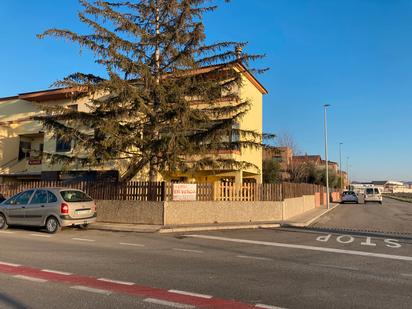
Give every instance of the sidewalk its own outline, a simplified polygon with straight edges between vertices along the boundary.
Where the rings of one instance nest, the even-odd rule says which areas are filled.
[[[336,207],[340,205],[340,204],[335,203],[331,203],[330,205],[330,209],[329,210],[324,207],[315,208],[305,212],[299,215],[286,220],[282,222],[281,226],[284,227],[306,227],[313,223],[321,217],[329,212],[334,210]]]
[[[275,228],[282,227],[306,227],[314,222],[322,216],[336,208],[340,204],[331,204],[331,209],[327,210],[326,208],[316,208],[299,215],[283,221],[269,222],[255,222],[233,223],[200,224],[192,225],[170,226],[155,225],[135,224],[110,223],[102,222],[97,222],[90,225],[89,230],[96,230],[110,231],[123,232],[152,233],[177,233],[201,231],[226,230],[243,229]]]

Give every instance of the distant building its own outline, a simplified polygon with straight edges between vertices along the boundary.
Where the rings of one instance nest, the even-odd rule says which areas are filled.
[[[262,156],[263,160],[273,160],[279,163],[281,170],[281,179],[285,181],[290,179],[290,176],[288,172],[287,172],[289,167],[292,162],[293,152],[291,148],[287,147],[267,147],[263,149],[263,153]]]
[[[293,164],[297,164],[312,163],[315,165],[320,165],[322,162],[321,156],[319,155],[308,155],[306,154],[302,156],[293,156],[292,160]]]

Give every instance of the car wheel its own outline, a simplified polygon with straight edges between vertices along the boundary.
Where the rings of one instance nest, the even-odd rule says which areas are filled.
[[[46,222],[46,226],[47,232],[52,234],[58,232],[61,228],[59,222],[55,217],[52,216],[48,218]]]
[[[0,214],[0,230],[3,230],[8,228],[8,226],[5,216],[2,214]]]

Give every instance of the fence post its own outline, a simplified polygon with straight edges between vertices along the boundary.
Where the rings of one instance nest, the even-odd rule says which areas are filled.
[[[163,181],[161,184],[161,201],[167,201],[166,182]]]

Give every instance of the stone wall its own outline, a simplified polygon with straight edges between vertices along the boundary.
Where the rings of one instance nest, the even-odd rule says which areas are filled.
[[[166,202],[164,208],[164,225],[200,224],[239,222],[255,222],[274,221],[282,219],[282,208],[283,202],[267,202],[263,201],[249,202],[200,201],[194,202]]]
[[[164,202],[149,202],[129,201],[107,200],[96,200],[97,210],[97,221],[100,222],[125,223],[132,224],[146,224],[163,225]]]
[[[96,201],[98,215],[97,222],[105,222],[135,224],[174,225],[205,224],[222,223],[265,222],[286,220],[316,207],[316,200],[314,195],[288,199],[282,202],[266,201],[245,202],[227,201],[216,201],[156,202],[122,201],[100,200]]]

